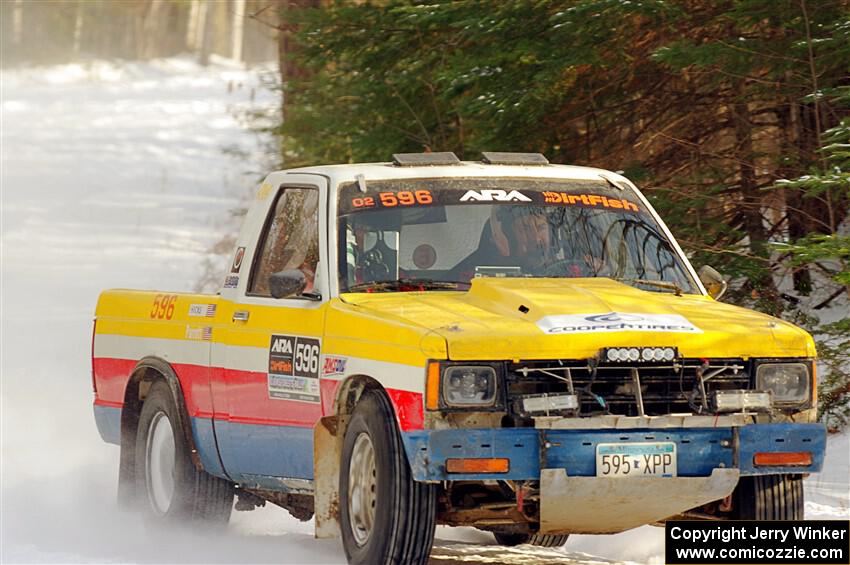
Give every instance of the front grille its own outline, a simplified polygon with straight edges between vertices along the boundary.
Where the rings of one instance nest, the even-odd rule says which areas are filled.
[[[578,415],[584,416],[606,414],[637,416],[639,412],[634,375],[637,370],[645,416],[656,416],[674,413],[704,413],[702,387],[707,395],[716,390],[751,389],[750,377],[746,369],[747,363],[740,359],[713,359],[709,360],[685,359],[674,363],[626,364],[600,364],[595,369],[586,361],[534,361],[509,364],[506,377],[508,404],[516,414],[516,400],[524,395],[546,393],[570,393],[570,377],[574,393],[578,395],[579,406]],[[703,388],[699,382],[699,374],[703,375]]]

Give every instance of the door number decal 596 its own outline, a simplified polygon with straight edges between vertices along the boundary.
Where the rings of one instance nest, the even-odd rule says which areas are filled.
[[[272,335],[270,340],[268,378],[268,393],[270,398],[301,401],[320,403],[319,377],[320,349],[320,339],[296,336]]]

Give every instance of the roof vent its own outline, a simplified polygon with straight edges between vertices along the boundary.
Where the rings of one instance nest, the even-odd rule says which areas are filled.
[[[434,152],[430,153],[409,153],[393,154],[393,165],[402,167],[421,166],[456,165],[461,163],[458,157],[452,152]]]
[[[500,165],[548,165],[549,161],[543,154],[537,153],[491,152],[482,152],[482,161],[487,164]]]

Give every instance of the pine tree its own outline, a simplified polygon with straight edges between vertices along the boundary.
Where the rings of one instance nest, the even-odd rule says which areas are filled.
[[[814,233],[788,242],[775,245],[787,267],[795,272],[805,270],[812,273],[816,286],[820,286],[819,300],[809,315],[798,311],[799,319],[811,329],[817,340],[820,370],[819,379],[819,415],[831,428],[841,428],[850,423],[850,220],[845,219],[832,234]],[[793,180],[782,181],[777,185],[784,190],[798,192],[801,199],[822,199],[825,195],[850,197],[850,118],[845,118],[839,125],[824,132],[823,138],[822,159],[809,173]],[[838,90],[834,97],[850,107],[850,88]],[[819,317],[818,310],[831,309],[833,313]]]

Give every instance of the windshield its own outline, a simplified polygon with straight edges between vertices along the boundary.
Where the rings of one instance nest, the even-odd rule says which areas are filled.
[[[339,222],[340,290],[347,291],[466,289],[474,277],[610,277],[646,290],[693,293],[697,291],[683,264],[659,226],[633,193],[612,187],[605,181],[563,181],[555,179],[478,179],[444,178],[368,182],[364,193],[357,183],[343,184],[339,191]]]

